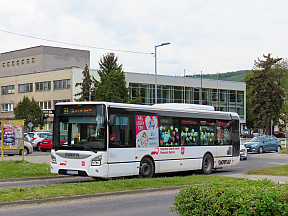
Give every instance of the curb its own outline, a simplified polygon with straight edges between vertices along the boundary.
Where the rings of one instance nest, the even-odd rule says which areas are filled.
[[[13,182],[22,181],[37,180],[53,179],[69,178],[70,177],[71,179],[71,176],[62,175],[58,175],[56,176],[45,176],[33,177],[17,178],[16,178],[0,179],[0,182]]]

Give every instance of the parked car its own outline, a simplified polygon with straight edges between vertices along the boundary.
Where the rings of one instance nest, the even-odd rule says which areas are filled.
[[[281,150],[281,144],[278,139],[274,136],[259,136],[251,139],[251,140],[244,144],[247,149],[248,152],[255,152],[262,153],[266,151],[275,151],[277,152]]]
[[[13,156],[14,155],[22,155],[22,149],[13,149],[9,150],[4,150],[3,153],[5,155]],[[29,142],[25,141],[24,142],[24,155],[27,156],[28,154],[32,154],[33,152],[33,148],[31,144]],[[1,144],[0,146],[0,151],[1,149]]]
[[[44,152],[48,150],[51,150],[52,148],[52,134],[47,135],[41,142],[40,145],[40,149]],[[66,135],[60,135],[60,145],[61,145],[67,142],[68,138],[68,136]]]
[[[241,141],[240,148],[240,159],[245,160],[247,160],[247,149]]]
[[[274,133],[274,136],[278,138],[285,138],[285,133],[281,132],[277,132],[279,133]]]
[[[52,133],[48,132],[45,132],[41,131],[42,132],[30,132],[27,134],[31,139],[32,137],[31,145],[32,143],[33,148],[39,151],[40,151],[40,144],[43,139],[48,135]]]

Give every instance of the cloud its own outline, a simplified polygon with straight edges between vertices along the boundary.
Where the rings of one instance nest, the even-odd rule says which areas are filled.
[[[0,31],[0,52],[15,50],[42,44],[47,45],[91,50],[91,68],[98,68],[98,62],[103,55],[114,50],[137,51],[148,53],[154,52],[154,46],[163,42],[172,42],[169,46],[157,48],[157,58],[159,74],[182,75],[184,70],[188,73],[213,73],[253,68],[253,61],[264,54],[270,53],[274,56],[286,58],[287,54],[286,36],[287,30],[286,24],[287,16],[286,10],[288,2],[281,0],[274,2],[266,0],[241,1],[221,0],[205,0],[201,1],[191,0],[168,1],[160,0],[148,0],[144,1],[122,0],[115,1],[107,0],[88,1],[70,0],[29,0],[25,1],[15,0],[0,3],[0,29],[52,40],[107,49],[98,49],[57,43],[9,34]],[[149,73],[154,73],[154,57],[150,54],[140,54],[112,51],[115,52],[126,71]]]

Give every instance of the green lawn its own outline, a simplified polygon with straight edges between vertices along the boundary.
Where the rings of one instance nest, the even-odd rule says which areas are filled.
[[[251,170],[246,173],[248,174],[265,175],[269,175],[282,176],[288,176],[288,165],[283,165],[279,166],[273,167],[262,169]]]
[[[0,179],[13,178],[37,177],[42,176],[53,176],[50,172],[50,165],[43,163],[42,164],[32,163],[25,161],[18,160],[14,161],[15,160],[10,160],[8,161],[4,161],[0,162]]]
[[[99,181],[80,183],[74,183],[64,184],[33,187],[14,188],[4,189],[0,189],[0,202],[7,202],[23,200],[33,200],[49,198],[58,197],[65,197],[79,195],[85,195],[109,192],[133,190],[141,189],[154,188],[170,187],[175,186],[187,185],[204,184],[212,181],[218,181],[229,182],[242,180],[244,179],[237,178],[216,176],[204,175],[192,175],[188,176],[166,177],[153,178],[149,179],[132,178],[112,180],[103,181]]]

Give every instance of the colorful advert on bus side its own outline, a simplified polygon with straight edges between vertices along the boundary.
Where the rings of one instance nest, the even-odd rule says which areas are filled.
[[[158,116],[138,115],[135,116],[136,130],[136,143],[138,148],[149,147],[158,147],[159,140],[158,127]]]

